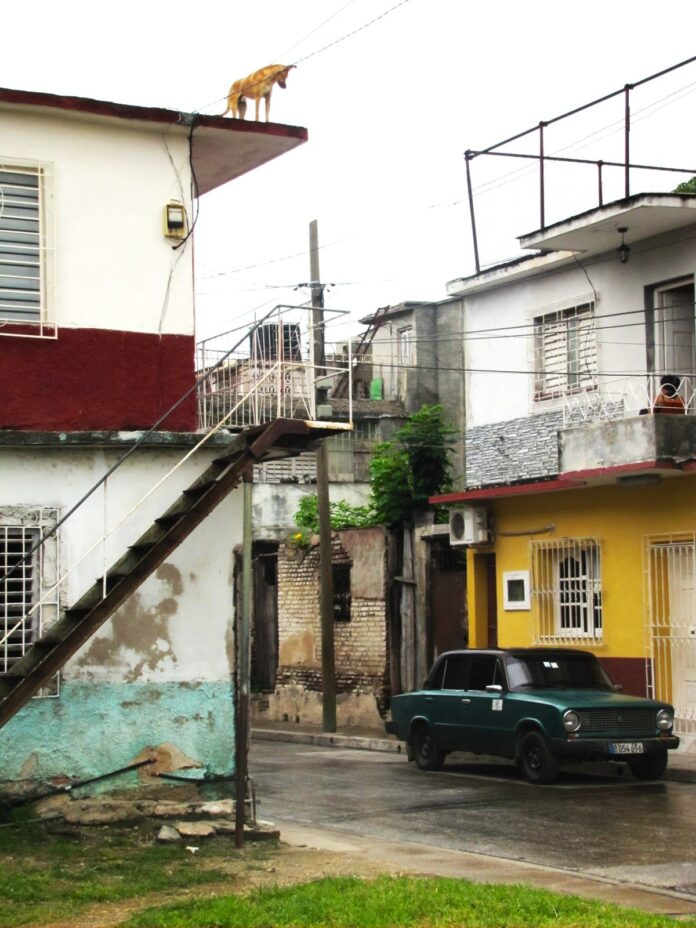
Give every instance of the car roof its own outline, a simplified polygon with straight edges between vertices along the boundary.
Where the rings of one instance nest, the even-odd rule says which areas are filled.
[[[437,661],[443,658],[450,655],[489,654],[504,656],[507,655],[518,656],[523,656],[540,655],[547,656],[552,654],[563,655],[573,654],[594,657],[593,653],[583,649],[559,647],[515,647],[513,648],[458,649],[444,652],[438,656]]]

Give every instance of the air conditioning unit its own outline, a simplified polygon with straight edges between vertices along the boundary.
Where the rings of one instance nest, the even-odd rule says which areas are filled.
[[[462,509],[454,509],[449,511],[449,538],[451,546],[462,546],[488,543],[487,512],[484,507],[467,507]]]

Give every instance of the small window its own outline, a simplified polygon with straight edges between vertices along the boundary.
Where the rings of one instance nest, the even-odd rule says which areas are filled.
[[[503,573],[504,608],[508,611],[530,610],[529,575],[529,571],[509,571]]]
[[[351,620],[351,585],[350,578],[351,570],[350,565],[333,565],[333,599],[334,621],[346,622]]]

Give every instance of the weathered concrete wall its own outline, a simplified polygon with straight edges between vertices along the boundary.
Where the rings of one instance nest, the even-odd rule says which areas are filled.
[[[265,540],[284,541],[296,525],[295,516],[302,499],[308,495],[316,495],[316,484],[260,484],[254,484],[253,493],[252,527],[254,540]],[[369,502],[370,488],[368,483],[329,484],[330,500],[344,500],[352,505],[365,505]]]
[[[337,695],[337,718],[342,725],[381,725],[376,701],[382,698],[387,671],[386,586],[386,538],[383,528],[349,530],[333,534],[333,564],[351,564],[351,620],[334,622]],[[302,550],[285,547],[279,550],[278,577],[279,664],[275,692],[255,710],[258,717],[266,719],[289,719],[300,722],[320,722],[322,715],[321,637],[319,555],[318,547]]]
[[[233,547],[241,542],[241,493],[233,492],[183,543],[64,667],[59,697],[33,699],[0,732],[5,778],[91,777],[129,764],[144,748],[166,743],[174,745],[210,773],[225,774],[233,771]],[[0,449],[0,508],[14,506],[53,507],[64,513],[120,454],[114,449],[84,448]],[[113,525],[184,453],[179,448],[140,450],[109,482],[105,493],[100,492],[60,529],[61,571],[67,571],[90,547],[106,526]],[[105,555],[97,551],[67,579],[61,594],[62,607],[73,603],[149,524],[197,477],[217,450],[189,460],[133,518],[118,530]]]
[[[696,458],[696,418],[689,416],[659,415],[646,415],[625,419],[588,423],[583,426],[566,430],[560,434],[560,468],[562,473],[658,460],[678,463]]]

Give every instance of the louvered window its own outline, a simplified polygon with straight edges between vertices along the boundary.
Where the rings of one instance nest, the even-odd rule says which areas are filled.
[[[596,387],[597,359],[593,301],[539,316],[534,319],[535,381],[535,399],[539,400]]]
[[[4,165],[0,169],[0,319],[22,322],[41,321],[42,299],[41,265],[42,261],[41,236],[41,175],[39,170],[11,169]]]
[[[0,583],[0,639],[2,643],[0,650],[0,674],[6,673],[25,652],[34,641],[37,617],[28,615],[36,599],[40,580],[37,552],[31,553],[39,537],[39,529],[20,526],[0,526],[0,577],[4,578]]]

